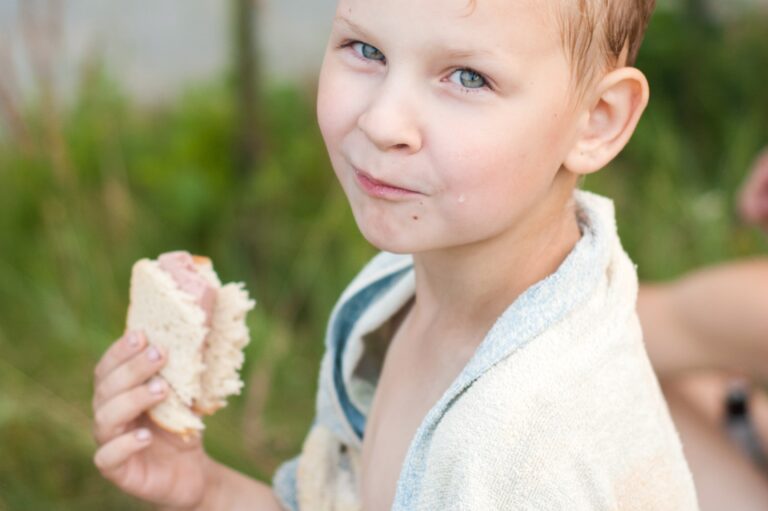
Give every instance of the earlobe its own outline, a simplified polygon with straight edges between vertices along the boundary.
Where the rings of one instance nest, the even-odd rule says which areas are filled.
[[[600,170],[616,157],[630,139],[648,102],[649,96],[649,87],[645,76],[637,68],[623,67],[607,74],[595,87],[596,97],[592,107],[586,114],[584,125],[564,163],[565,168],[574,173],[584,175]]]

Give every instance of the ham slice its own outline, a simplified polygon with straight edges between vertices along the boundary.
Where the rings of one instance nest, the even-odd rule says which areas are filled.
[[[176,251],[162,254],[157,258],[160,268],[170,274],[180,289],[193,297],[196,303],[202,308],[206,315],[206,326],[211,326],[217,293],[215,288],[210,284],[208,280],[199,273],[193,256],[185,251]]]

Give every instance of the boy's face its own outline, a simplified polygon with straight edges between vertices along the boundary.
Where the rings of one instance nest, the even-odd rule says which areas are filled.
[[[393,252],[412,253],[476,243],[509,233],[530,231],[534,211],[551,196],[553,180],[576,137],[576,110],[573,106],[571,74],[554,17],[541,0],[478,0],[473,10],[466,0],[340,0],[321,74],[318,97],[319,124],[334,167],[363,235],[375,246]]]

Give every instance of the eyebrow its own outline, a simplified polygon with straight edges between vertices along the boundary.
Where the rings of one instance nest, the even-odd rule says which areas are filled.
[[[496,53],[491,51],[479,49],[470,50],[449,48],[445,50],[446,55],[450,58],[454,58],[461,59],[475,57],[479,56],[486,57],[492,57],[497,55]]]
[[[348,28],[366,38],[369,38],[367,31],[360,26],[355,23],[347,18],[342,16],[336,16],[333,21],[346,25]]]
[[[448,58],[451,59],[465,59],[475,57],[498,57],[497,53],[493,51],[481,49],[467,49],[452,47],[440,48],[440,52]],[[345,25],[349,29],[357,33],[363,38],[370,41],[372,38],[364,28],[343,16],[336,16],[334,19],[335,22]]]

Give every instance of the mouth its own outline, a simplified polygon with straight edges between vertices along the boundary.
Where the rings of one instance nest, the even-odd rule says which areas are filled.
[[[394,200],[406,198],[424,194],[417,191],[405,188],[383,181],[374,178],[369,174],[364,171],[354,168],[357,183],[364,192],[369,195],[374,197]]]

